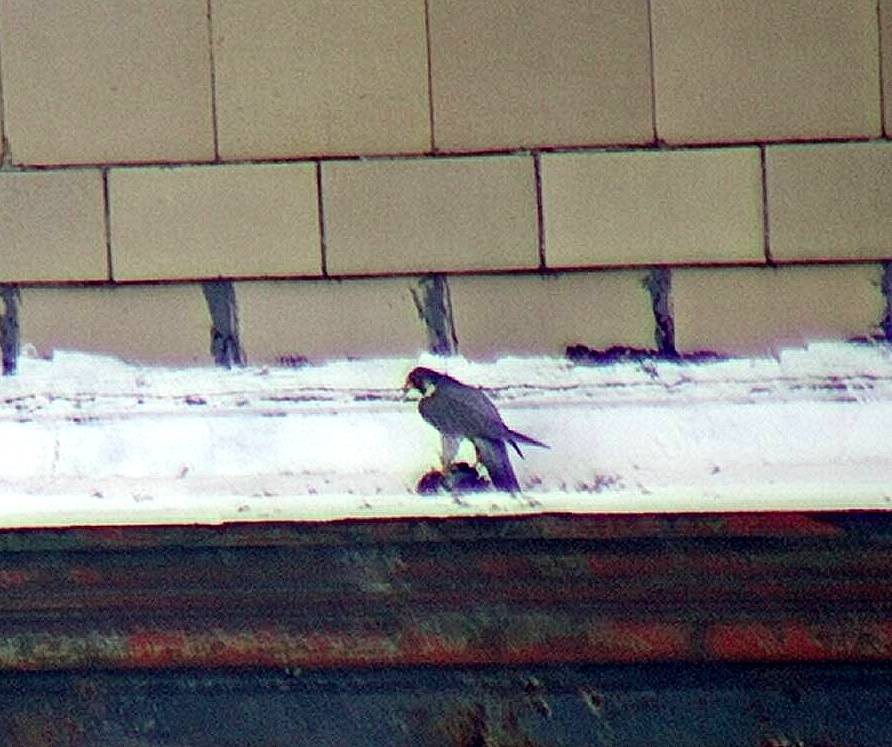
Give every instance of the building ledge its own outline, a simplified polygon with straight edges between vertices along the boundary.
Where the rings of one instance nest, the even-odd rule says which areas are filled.
[[[467,382],[487,387],[509,425],[548,443],[551,449],[526,448],[524,460],[513,458],[523,494],[416,495],[418,478],[439,463],[439,439],[399,389],[414,360],[353,361],[293,369],[172,369],[132,366],[110,358],[60,352],[51,360],[24,358],[18,376],[5,379],[0,411],[0,438],[9,446],[0,452],[0,527],[203,523],[533,515],[541,513],[608,514],[612,513],[892,509],[892,355],[885,345],[822,344],[783,352],[778,359],[709,360],[697,363],[645,359],[600,367],[547,359],[512,359],[477,365],[461,359],[422,360]]]

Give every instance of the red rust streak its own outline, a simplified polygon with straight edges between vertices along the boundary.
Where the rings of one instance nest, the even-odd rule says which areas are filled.
[[[0,570],[0,589],[8,589],[25,586],[31,583],[37,579],[38,574],[30,571],[20,570]]]
[[[723,533],[729,536],[780,536],[823,537],[842,535],[843,529],[829,522],[818,519],[816,515],[793,513],[737,513],[724,516]]]
[[[892,623],[868,624],[857,628],[853,626],[843,631],[837,626],[832,628],[819,625],[809,625],[796,620],[789,620],[778,624],[754,623],[731,623],[715,625],[706,632],[705,641],[707,658],[734,661],[822,661],[860,659],[888,659],[892,653]]]
[[[70,581],[78,585],[91,586],[99,586],[105,584],[105,579],[102,573],[98,570],[94,568],[84,567],[75,567],[68,570],[68,577]]]
[[[678,623],[617,621],[602,625],[591,626],[588,633],[594,656],[620,662],[680,660],[692,658],[693,653],[690,626]]]
[[[128,638],[128,648],[125,658],[134,666],[151,668],[155,667],[170,666],[180,663],[187,648],[191,637],[184,631],[142,631],[131,634]]]
[[[589,515],[575,519],[571,517],[545,524],[543,528],[543,537],[550,539],[633,539],[648,537],[672,538],[717,536],[724,537],[824,537],[844,535],[844,529],[822,518],[820,514],[807,514],[788,512],[741,512],[717,514],[683,514]]]

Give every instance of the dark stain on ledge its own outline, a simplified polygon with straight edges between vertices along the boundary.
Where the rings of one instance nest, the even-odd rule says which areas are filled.
[[[18,356],[20,347],[19,306],[21,298],[19,290],[16,286],[1,286],[0,291],[0,299],[3,303],[3,312],[0,316],[0,354],[2,354],[2,375],[11,375],[16,373]]]
[[[600,350],[581,344],[576,344],[566,347],[565,356],[572,362],[583,365],[610,365],[618,363],[631,362],[637,363],[652,362],[661,360],[688,363],[700,363],[704,362],[726,360],[726,356],[712,351],[696,351],[688,353],[662,352],[657,350],[637,348],[619,345]]]
[[[881,327],[885,341],[892,342],[892,262],[884,262],[882,266],[883,271],[881,283],[881,287],[885,302],[885,307],[883,317],[881,321]]]
[[[211,320],[211,342],[210,351],[217,365],[229,368],[233,365],[244,365],[245,361],[239,338],[237,308],[234,287],[231,281],[209,281],[202,284],[203,292],[207,302]]]

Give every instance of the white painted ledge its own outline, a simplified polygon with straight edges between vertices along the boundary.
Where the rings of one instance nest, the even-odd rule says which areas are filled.
[[[693,364],[653,362],[587,368],[556,359],[508,359],[490,365],[432,358],[345,362],[295,369],[172,369],[132,366],[110,358],[58,352],[52,361],[23,358],[18,375],[0,380],[0,527],[112,524],[204,523],[274,520],[330,520],[357,517],[508,515],[544,512],[646,512],[657,511],[892,509],[892,352],[885,346],[822,344],[784,352],[779,359],[734,360]],[[552,449],[525,448],[526,460],[513,460],[525,495],[521,498],[495,493],[470,495],[463,498],[415,496],[414,487],[421,474],[438,464],[439,438],[399,391],[408,370],[417,363],[443,368],[466,382],[489,387],[508,424],[550,444]]]

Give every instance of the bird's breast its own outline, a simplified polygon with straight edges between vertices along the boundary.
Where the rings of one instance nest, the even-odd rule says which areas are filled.
[[[422,418],[446,435],[464,435],[461,431],[459,419],[456,414],[451,412],[449,405],[437,392],[420,400],[418,408]]]

